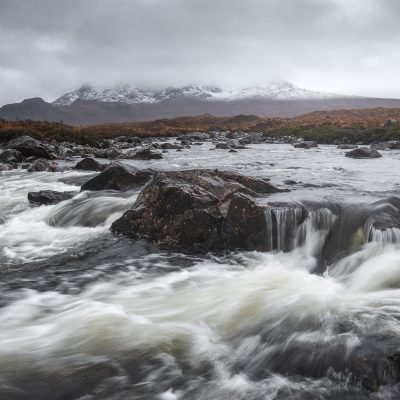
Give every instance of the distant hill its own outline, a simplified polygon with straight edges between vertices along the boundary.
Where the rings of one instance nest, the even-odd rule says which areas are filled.
[[[262,118],[255,115],[238,115],[227,117],[222,117],[206,114],[168,119],[158,119],[153,121],[121,123],[101,124],[86,126],[72,126],[57,122],[31,121],[12,121],[0,120],[0,140],[7,140],[13,137],[26,134],[39,138],[55,139],[59,141],[74,141],[82,143],[92,143],[102,138],[109,138],[121,135],[145,137],[174,136],[194,131],[204,131],[223,130],[251,132],[260,132],[267,136],[275,136],[290,135],[316,141],[320,143],[332,143],[336,140],[354,142],[362,141],[366,143],[391,140],[400,140],[400,108],[377,108],[369,109],[323,111],[314,112],[291,118]]]
[[[217,87],[201,86],[189,86],[154,90],[124,86],[101,89],[85,85],[74,91],[66,93],[50,104],[39,98],[27,99],[19,103],[5,105],[0,108],[0,118],[12,121],[29,119],[34,120],[60,121],[72,125],[90,125],[95,124],[145,121],[203,114],[211,114],[217,116],[229,116],[250,114],[262,117],[293,117],[316,111],[347,109],[360,109],[381,107],[390,108],[400,107],[400,99],[385,99],[348,96],[306,90],[286,82],[272,82],[267,85],[228,91]]]

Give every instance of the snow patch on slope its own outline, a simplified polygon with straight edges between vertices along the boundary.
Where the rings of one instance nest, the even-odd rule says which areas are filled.
[[[282,100],[305,100],[339,98],[348,97],[346,96],[306,90],[298,87],[288,82],[271,82],[265,85],[233,90],[224,90],[218,87],[195,85],[178,88],[171,87],[163,89],[157,89],[135,88],[128,85],[121,85],[109,88],[95,88],[88,85],[84,85],[80,88],[72,92],[65,94],[53,102],[54,105],[64,106],[70,105],[77,100],[93,100],[103,102],[134,104],[143,103],[148,104],[182,98],[196,98],[209,101],[230,101],[257,98],[259,99]]]

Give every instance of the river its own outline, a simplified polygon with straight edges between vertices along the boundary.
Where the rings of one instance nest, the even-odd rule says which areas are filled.
[[[359,160],[344,157],[345,151],[330,145],[312,149],[295,149],[290,145],[248,145],[249,149],[231,153],[224,150],[210,150],[211,145],[207,143],[181,152],[169,151],[162,160],[127,162],[137,167],[167,170],[198,168],[217,168],[269,179],[278,187],[292,189],[287,193],[276,193],[260,201],[268,202],[315,203],[326,205],[311,213],[301,226],[287,227],[285,214],[275,212],[280,229],[293,229],[290,245],[278,245],[284,251],[189,254],[162,250],[145,241],[113,235],[109,230],[111,223],[134,203],[139,192],[79,192],[79,186],[95,174],[70,169],[75,163],[62,162],[62,172],[5,171],[0,176],[0,399],[99,400],[103,399],[228,400],[399,399],[400,395],[400,232],[396,227],[380,231],[364,226],[361,240],[345,253],[340,253],[328,231],[335,218],[343,218],[339,240],[346,238],[346,225],[361,210],[400,195],[400,151],[385,151],[381,159]],[[56,205],[31,207],[26,199],[29,191],[46,190],[77,191],[74,197]],[[333,242],[322,269],[319,265],[318,251],[329,239]],[[335,215],[336,207],[347,212]]]

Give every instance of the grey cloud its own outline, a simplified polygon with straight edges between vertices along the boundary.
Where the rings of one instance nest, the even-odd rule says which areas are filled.
[[[400,61],[400,27],[398,23],[400,4],[397,0],[70,0],[0,0],[0,103],[19,101],[25,97],[40,96],[50,100],[86,82],[104,86],[124,82],[145,86],[205,83],[234,87],[261,83],[275,79],[285,79],[307,88],[334,92],[385,97],[400,97],[400,85],[397,81],[397,72]]]

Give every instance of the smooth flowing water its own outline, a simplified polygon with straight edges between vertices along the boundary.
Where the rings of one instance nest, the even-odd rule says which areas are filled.
[[[2,172],[0,180],[0,399],[82,399],[240,400],[305,399],[400,399],[400,230],[396,225],[381,230],[370,212],[369,203],[389,215],[395,197],[400,197],[400,151],[384,152],[383,158],[374,160],[355,160],[344,157],[344,152],[330,145],[308,150],[285,145],[249,145],[250,149],[232,153],[221,150],[210,151],[210,144],[205,144],[183,151],[166,153],[161,161],[126,161],[136,166],[162,169],[217,168],[270,179],[274,185],[292,189],[289,193],[275,194],[259,201],[276,205],[265,211],[271,252],[234,252],[202,255],[161,251],[148,242],[113,235],[109,230],[111,223],[133,204],[138,192],[79,192],[80,185],[94,175],[67,169],[54,173]],[[32,207],[27,202],[27,192],[44,190],[77,191],[73,198],[56,205]],[[297,182],[289,186],[282,183],[289,179]]]

